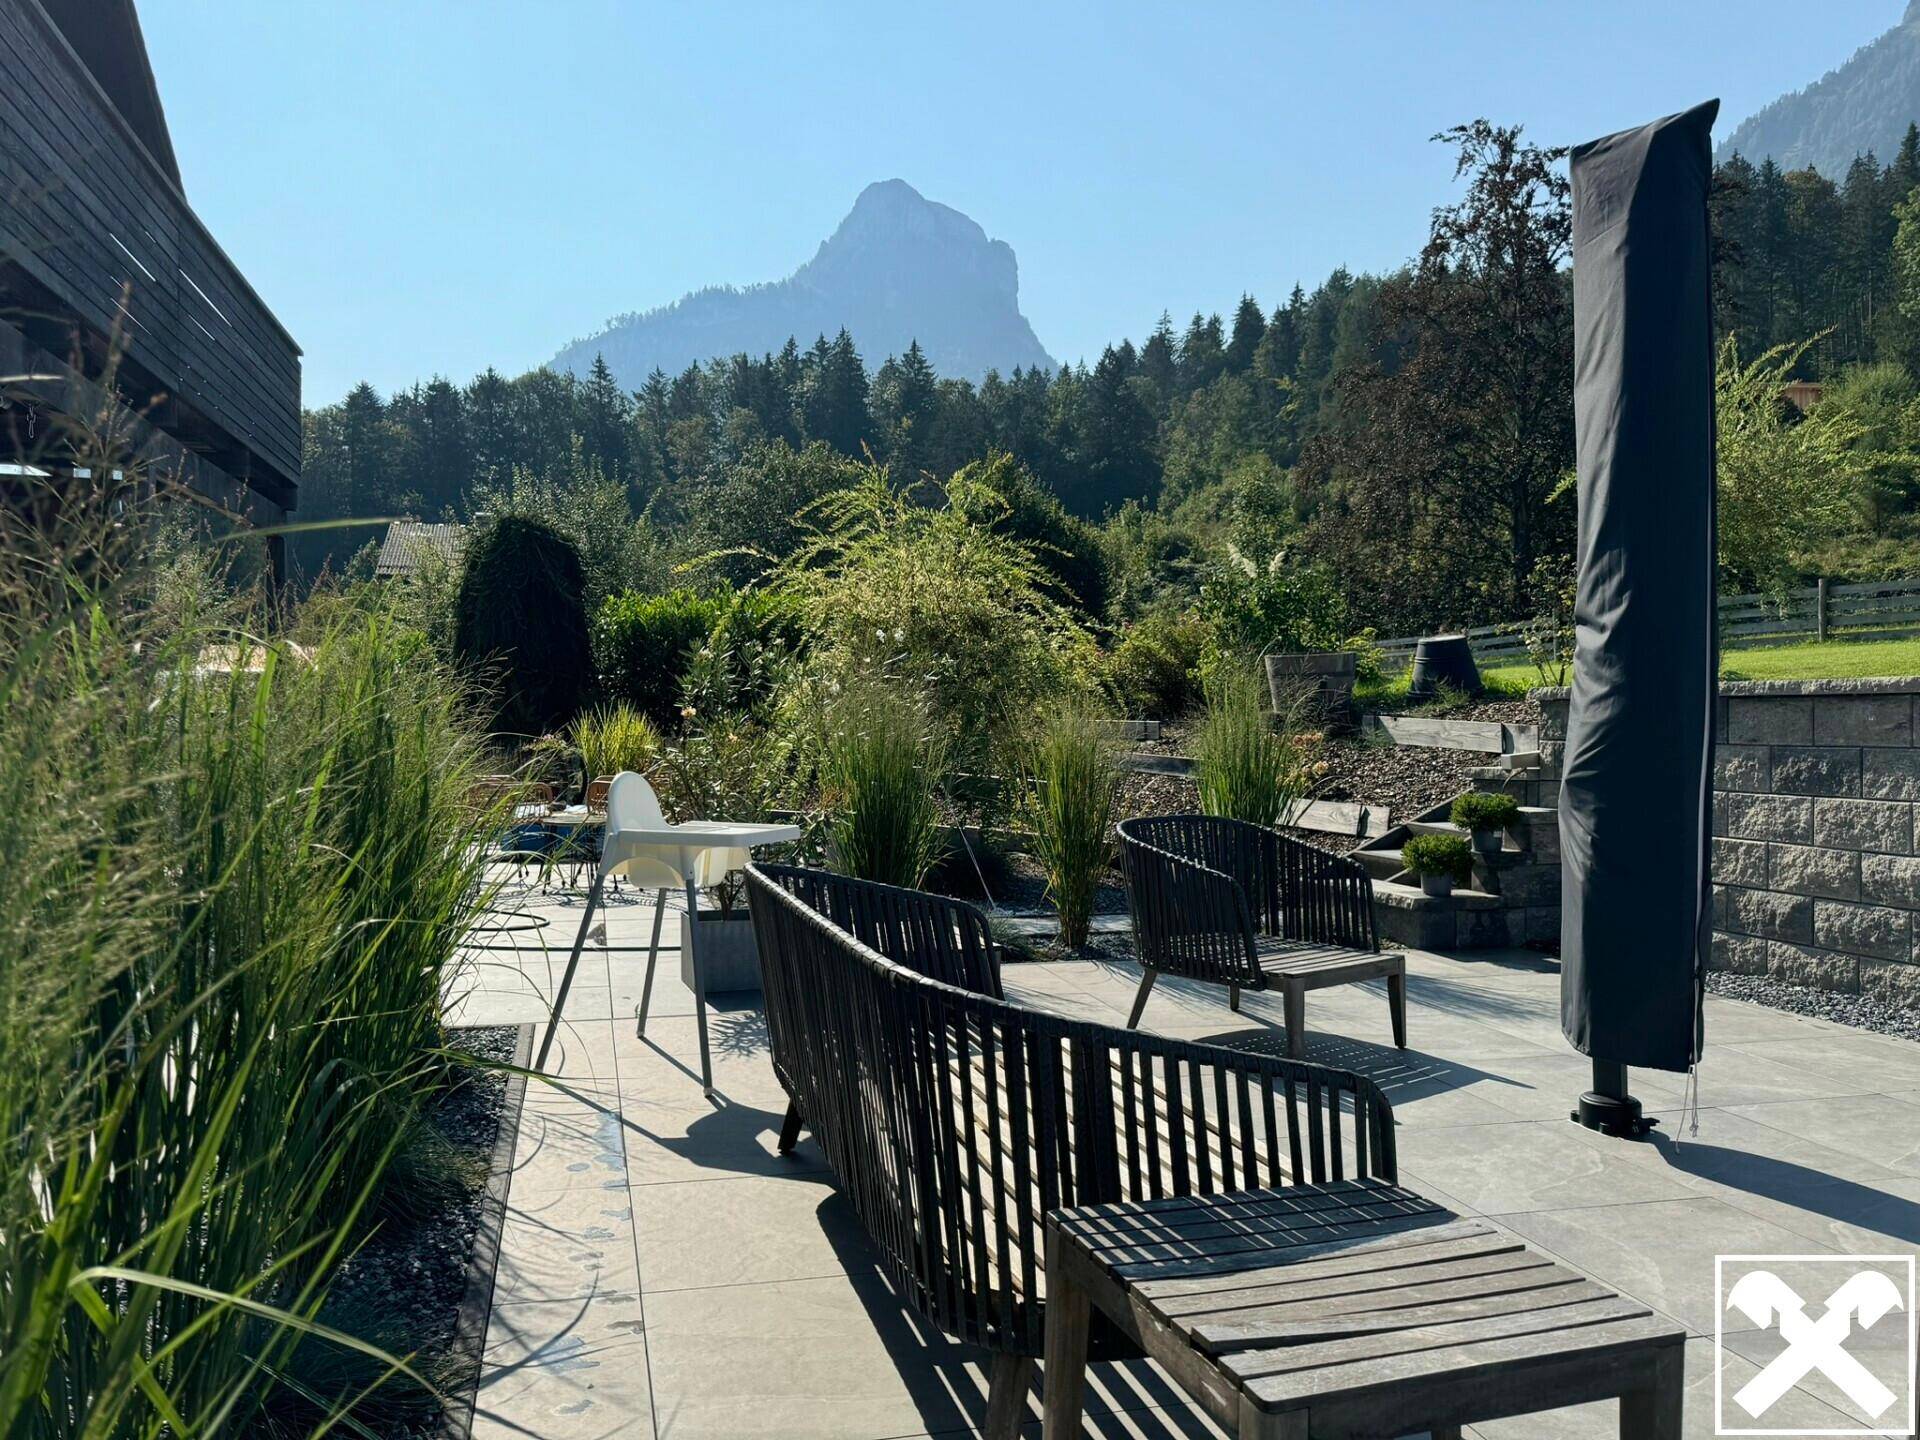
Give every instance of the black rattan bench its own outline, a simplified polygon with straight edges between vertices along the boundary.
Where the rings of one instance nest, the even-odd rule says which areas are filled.
[[[754,865],[747,870],[774,1066],[792,1102],[781,1144],[789,1150],[803,1125],[814,1134],[898,1295],[952,1336],[994,1350],[986,1429],[989,1438],[1015,1435],[1044,1333],[1044,1215],[1058,1207],[1397,1177],[1391,1107],[1374,1083],[1348,1072],[1150,1035],[1036,1011],[1005,1001],[984,916],[960,902],[792,867]],[[1128,1353],[1123,1336],[1095,1336],[1096,1348]]]
[[[1385,977],[1395,1045],[1406,1047],[1404,955],[1380,952],[1374,923],[1371,880],[1359,863],[1249,823],[1206,815],[1132,817],[1117,826],[1137,949],[1144,972],[1127,1025],[1137,1026],[1156,977],[1163,973],[1226,985],[1237,1012],[1241,989],[1282,989],[1290,1054],[1304,1056],[1306,991],[1327,986]]]

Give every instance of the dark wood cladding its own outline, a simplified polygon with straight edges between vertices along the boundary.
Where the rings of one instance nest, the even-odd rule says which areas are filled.
[[[0,0],[0,234],[0,301],[16,325],[52,353],[77,356],[83,369],[98,376],[117,347],[117,386],[131,407],[192,450],[283,507],[292,506],[300,459],[300,351],[191,210],[179,189],[113,106],[36,0]]]

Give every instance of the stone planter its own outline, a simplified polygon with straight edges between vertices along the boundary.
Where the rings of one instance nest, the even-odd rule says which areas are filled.
[[[698,925],[692,928],[707,992],[748,991],[762,988],[754,928],[750,913],[743,901],[726,914],[716,910],[701,910]],[[684,945],[681,952],[681,977],[690,988],[694,986],[693,958]]]
[[[1352,696],[1356,673],[1357,655],[1353,652],[1270,655],[1264,658],[1273,711],[1283,714],[1291,712],[1298,704],[1313,718],[1333,730],[1351,729],[1353,721]]]
[[[1420,885],[1423,893],[1430,898],[1447,898],[1452,895],[1454,887],[1454,879],[1452,874],[1447,872],[1420,875]]]
[[[1506,831],[1502,828],[1484,828],[1470,831],[1472,844],[1481,857],[1490,857],[1500,854],[1505,847]]]

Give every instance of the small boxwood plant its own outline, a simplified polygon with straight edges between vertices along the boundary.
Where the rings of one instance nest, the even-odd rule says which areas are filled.
[[[1466,884],[1471,878],[1473,854],[1470,846],[1463,836],[1448,834],[1423,834],[1411,838],[1402,849],[1403,863],[1417,876],[1447,874],[1452,876],[1456,884]]]
[[[1451,807],[1450,818],[1454,824],[1473,831],[1503,830],[1517,823],[1520,813],[1518,802],[1511,795],[1500,793],[1468,792],[1455,799]]]

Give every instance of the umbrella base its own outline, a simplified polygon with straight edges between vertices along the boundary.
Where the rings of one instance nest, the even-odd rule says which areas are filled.
[[[1585,1127],[1617,1138],[1638,1138],[1659,1122],[1643,1117],[1641,1103],[1627,1092],[1627,1071],[1624,1065],[1596,1060],[1593,1064],[1594,1088],[1582,1095],[1570,1118]]]

